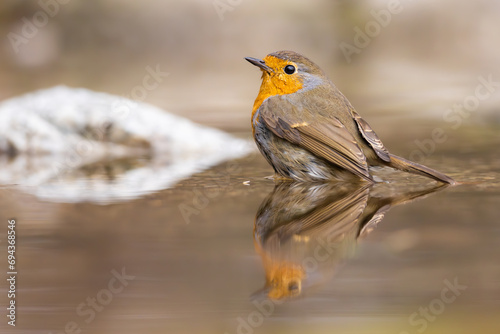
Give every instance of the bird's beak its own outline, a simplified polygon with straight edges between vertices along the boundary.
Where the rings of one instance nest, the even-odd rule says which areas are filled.
[[[246,60],[252,64],[267,72],[267,73],[271,73],[272,71],[272,69],[268,66],[266,65],[264,61],[256,58],[249,57],[245,57]]]

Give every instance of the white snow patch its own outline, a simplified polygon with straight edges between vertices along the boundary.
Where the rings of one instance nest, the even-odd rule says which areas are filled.
[[[148,104],[134,101],[118,96],[81,89],[58,86],[7,100],[0,104],[0,184],[14,185],[45,200],[61,202],[78,202],[85,201],[105,203],[128,200],[167,188],[197,172],[225,161],[247,155],[254,147],[249,141],[236,138],[219,130],[202,126]],[[82,171],[82,167],[101,161],[126,157],[139,157],[146,155],[150,157],[141,166],[121,172],[116,179],[108,180],[103,177],[88,177]]]

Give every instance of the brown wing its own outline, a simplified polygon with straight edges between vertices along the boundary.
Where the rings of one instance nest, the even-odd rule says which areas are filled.
[[[337,185],[325,184],[296,184],[292,186],[285,183],[277,186],[271,195],[271,199],[275,197],[274,201],[268,199],[265,206],[260,209],[255,223],[259,222],[261,228],[268,228],[263,234],[262,243],[266,243],[273,237],[282,242],[294,235],[323,236],[333,239],[354,229],[357,233],[360,227],[355,228],[359,223],[368,201],[370,185],[362,187],[351,185],[343,189]],[[274,226],[278,216],[283,215],[284,209],[288,219],[278,226]],[[305,203],[315,203],[311,206],[303,205]],[[298,187],[301,191],[296,191]],[[269,213],[277,214],[275,216]]]
[[[378,156],[378,157],[387,162],[391,162],[391,159],[389,153],[381,141],[376,134],[371,128],[367,122],[353,109],[350,110],[358,126],[358,128],[362,135],[374,150]]]
[[[324,118],[313,123],[307,123],[300,120],[298,116],[293,115],[301,115],[292,104],[282,101],[279,103],[273,103],[272,99],[268,99],[259,109],[259,115],[260,119],[275,135],[301,147],[322,158],[366,180],[372,180],[368,170],[368,166],[363,152],[357,144],[354,138],[340,121],[336,117]]]
[[[350,193],[345,194],[343,198],[339,198],[323,207],[318,207],[317,209],[298,220],[300,231],[296,231],[295,234],[308,233],[314,233],[325,236],[341,235],[351,229],[353,225],[359,223],[358,219],[362,214],[366,207],[369,193],[369,186],[356,189]]]

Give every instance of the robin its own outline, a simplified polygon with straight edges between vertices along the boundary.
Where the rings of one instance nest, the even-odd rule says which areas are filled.
[[[262,83],[252,111],[252,128],[255,141],[260,151],[275,170],[276,178],[304,181],[345,180],[359,179],[369,182],[374,182],[368,167],[375,166],[387,166],[407,172],[422,175],[449,184],[456,184],[453,179],[435,170],[389,153],[381,141],[365,120],[361,118],[347,99],[327,77],[317,65],[307,58],[293,51],[278,51],[268,55],[262,60],[249,57],[245,59],[262,70]]]

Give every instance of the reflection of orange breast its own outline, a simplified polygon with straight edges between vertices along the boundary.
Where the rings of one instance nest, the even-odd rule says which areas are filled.
[[[257,252],[260,255],[262,259],[266,276],[266,287],[268,287],[268,297],[272,299],[278,299],[295,296],[301,293],[302,282],[305,277],[305,270],[298,264],[279,259],[273,259],[272,254],[268,254],[263,248],[255,233],[255,225],[254,227],[254,245]],[[293,286],[297,288],[294,289],[290,288]]]
[[[266,267],[266,285],[268,285],[270,289],[268,293],[269,298],[274,299],[278,299],[295,296],[301,293],[302,281],[305,277],[305,272],[303,268],[298,265],[286,262],[270,263],[270,266]]]

